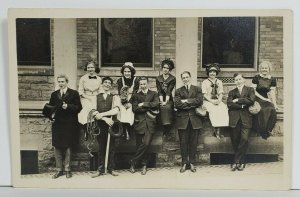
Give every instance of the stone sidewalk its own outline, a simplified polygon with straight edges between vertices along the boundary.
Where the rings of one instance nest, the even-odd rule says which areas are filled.
[[[193,176],[198,177],[196,176],[202,177],[215,175],[213,176],[231,176],[254,175],[272,175],[279,174],[283,173],[283,162],[271,162],[269,163],[251,163],[246,165],[245,171],[238,171],[232,172],[230,169],[230,165],[214,165],[200,166],[196,166],[197,172],[193,173],[188,170],[184,173],[179,173],[180,167],[158,168],[149,168],[145,176],[141,175],[139,169],[133,174],[128,171],[130,170],[118,170],[114,171],[119,175],[114,177],[108,174],[106,175],[100,176],[94,179],[112,179],[110,178],[116,179],[129,176],[134,177],[148,177],[171,176],[173,175],[178,176]],[[21,175],[22,179],[50,179],[54,173],[33,174],[27,175]],[[87,172],[72,172],[74,176],[70,179],[81,179],[90,178],[94,171],[89,171]],[[57,179],[66,179],[65,176],[62,176]]]

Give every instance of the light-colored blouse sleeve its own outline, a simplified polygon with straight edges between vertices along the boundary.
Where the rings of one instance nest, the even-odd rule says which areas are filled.
[[[83,95],[84,91],[84,81],[85,75],[84,75],[80,78],[79,82],[79,86],[78,89],[79,95]]]
[[[222,81],[218,79],[217,81],[218,85],[217,83],[218,87],[218,91],[217,89],[218,93],[219,94],[223,94],[224,92],[223,86],[223,82]]]
[[[202,82],[201,89],[202,87],[202,93],[205,94],[209,93],[207,82],[209,81],[205,80]]]

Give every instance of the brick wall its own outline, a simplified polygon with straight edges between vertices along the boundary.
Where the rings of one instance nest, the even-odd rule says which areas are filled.
[[[82,18],[84,19],[77,19],[77,48],[78,68],[83,70],[84,66],[84,65],[91,56],[97,58],[98,56],[98,19],[88,19]]]
[[[155,70],[160,70],[160,62],[166,58],[169,58],[175,61],[176,43],[176,18],[155,18],[154,21],[154,60]],[[176,61],[175,63],[175,68],[176,66]]]

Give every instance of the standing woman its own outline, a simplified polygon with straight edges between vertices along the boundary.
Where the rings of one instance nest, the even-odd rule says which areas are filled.
[[[254,117],[253,129],[259,133],[263,139],[267,139],[271,135],[272,131],[275,126],[277,118],[276,109],[278,109],[276,101],[276,79],[270,75],[272,64],[268,61],[263,61],[259,66],[260,73],[254,77],[252,81],[252,85],[255,89],[256,101],[260,104],[261,108],[260,112]]]
[[[139,87],[139,82],[137,77],[135,77],[136,70],[135,69],[132,62],[125,62],[123,66],[121,67],[121,71],[122,77],[117,80],[118,93],[120,96],[122,105],[120,111],[120,117],[119,119],[122,124],[124,136],[125,136],[126,140],[130,140],[130,136],[129,134],[131,131],[131,127],[133,123],[134,120],[131,103],[129,101],[132,95],[138,91]]]
[[[79,81],[79,86],[78,91],[81,99],[81,103],[83,108],[79,114],[78,115],[79,123],[83,124],[84,126],[87,122],[87,117],[91,109],[97,109],[96,98],[98,94],[102,91],[102,82],[101,78],[97,75],[100,71],[100,70],[97,64],[94,60],[90,60],[92,61],[88,61],[85,65],[84,70],[87,73],[81,77]]]
[[[172,74],[171,76],[170,71],[174,69],[174,63],[171,59],[166,59],[161,62],[161,66],[163,74],[158,76],[156,79],[156,84],[158,92],[160,103],[160,117],[161,123],[163,127],[163,134],[167,137],[170,133],[171,126],[172,126],[174,112],[173,114],[173,105],[174,105],[172,93],[176,83],[176,79]]]
[[[229,124],[228,108],[227,107],[222,101],[223,95],[223,85],[222,81],[216,78],[220,71],[220,68],[218,63],[215,63],[207,65],[206,70],[206,71],[208,78],[203,81],[202,84],[202,91],[204,95],[204,100],[203,105],[206,109],[209,114],[209,118],[213,127],[214,127],[214,135],[219,139],[221,138],[220,133],[220,127],[227,127]]]

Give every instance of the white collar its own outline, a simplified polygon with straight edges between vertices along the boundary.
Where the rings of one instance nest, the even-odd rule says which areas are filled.
[[[111,93],[110,91],[106,92],[104,91],[101,93],[108,95],[112,94]]]
[[[149,89],[148,88],[144,91],[140,89],[138,92],[143,92],[141,93],[147,94]]]
[[[186,87],[187,85],[189,90],[191,86],[191,83],[184,85]]]
[[[60,93],[64,92],[63,93],[65,94],[68,88],[68,87],[63,88],[65,89],[60,89]]]
[[[261,74],[258,74],[263,78],[271,79],[271,75],[269,74],[265,76]]]
[[[245,85],[241,85],[243,86],[237,87],[239,90],[242,90]]]

